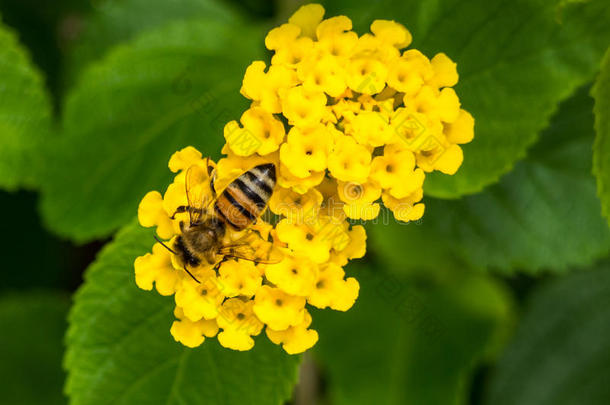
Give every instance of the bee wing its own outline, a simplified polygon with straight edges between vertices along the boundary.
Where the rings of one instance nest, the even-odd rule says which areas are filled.
[[[257,233],[253,231],[249,231],[242,237],[238,239],[229,245],[222,246],[219,250],[219,253],[225,256],[235,258],[251,261],[256,263],[269,264],[279,263],[283,258],[283,253],[270,242],[265,240]]]
[[[209,181],[209,176],[204,169],[197,165],[191,165],[187,171],[185,181],[186,194],[188,203],[188,209],[190,221],[191,224],[198,223],[211,200],[206,193]]]

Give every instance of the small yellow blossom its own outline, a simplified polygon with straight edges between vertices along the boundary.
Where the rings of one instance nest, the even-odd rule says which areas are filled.
[[[254,301],[244,301],[238,298],[231,298],[224,302],[217,320],[218,326],[224,330],[218,334],[218,339],[221,345],[230,349],[243,351],[251,349],[254,345],[254,341],[251,336],[259,335],[264,325],[253,312]]]
[[[314,306],[322,309],[328,307],[336,310],[345,311],[352,307],[358,295],[359,289],[359,285],[356,279],[351,277],[344,280],[345,272],[341,267],[330,262],[329,264],[321,268],[312,294],[308,297],[308,303]]]
[[[331,248],[340,240],[344,233],[342,225],[337,223],[332,219],[328,217],[321,217],[321,218],[299,224],[285,218],[280,221],[276,227],[278,237],[280,241],[286,243],[290,249],[299,254],[306,254],[310,259],[316,263],[325,263],[329,258]]]
[[[296,223],[301,223],[307,219],[314,218],[318,215],[323,201],[323,195],[317,190],[313,188],[309,189],[306,193],[300,194],[293,190],[277,186],[269,201],[269,209],[274,213],[285,217]]]
[[[240,93],[251,102],[247,110],[225,124],[223,156],[216,164],[191,145],[172,154],[168,166],[174,177],[166,189],[145,194],[138,208],[138,220],[143,227],[155,227],[159,240],[149,253],[135,259],[135,282],[140,289],[157,290],[160,295],[174,295],[176,319],[169,330],[174,339],[188,347],[196,347],[215,335],[222,346],[234,350],[251,350],[255,337],[265,329],[267,337],[290,354],[303,353],[324,337],[309,327],[316,324],[308,309],[313,307],[347,311],[356,303],[360,283],[343,268],[351,261],[365,256],[367,235],[364,226],[354,224],[353,220],[365,221],[377,218],[384,206],[396,220],[406,222],[419,220],[425,211],[423,187],[427,173],[437,171],[452,176],[464,161],[462,145],[474,140],[474,117],[464,109],[454,88],[459,79],[457,64],[442,52],[430,58],[411,47],[412,35],[399,21],[372,20],[369,33],[358,34],[352,30],[352,21],[346,16],[324,17],[324,8],[316,3],[300,7],[285,23],[271,30],[265,38],[265,46],[273,53],[268,61],[254,61],[245,70]],[[207,203],[203,218],[215,215],[215,197],[245,172],[261,164],[275,165],[276,181],[265,210],[247,230],[237,231],[229,227],[219,243],[227,249],[215,249],[205,261],[185,259],[182,230],[191,218],[189,199]],[[232,249],[246,248],[249,253],[240,255]],[[201,168],[188,173],[191,166]]]
[[[249,155],[255,152],[261,155],[266,155],[278,149],[285,136],[284,125],[269,112],[260,107],[252,107],[243,113],[240,120],[243,127],[240,127],[236,121],[232,121],[227,124],[224,129],[224,134],[227,144],[236,155],[243,156]]]
[[[135,280],[139,288],[146,290],[152,290],[153,282],[160,295],[170,295],[175,294],[177,286],[182,280],[183,274],[175,269],[172,265],[170,253],[158,243],[153,246],[153,254],[149,253],[136,259],[134,264],[135,270]]]
[[[280,153],[280,160],[288,169],[293,175],[299,178],[305,178],[309,176],[314,172],[319,172],[324,170],[327,166],[327,158],[330,145],[329,144],[328,133],[325,126],[319,126],[305,130],[294,127],[289,132],[286,143],[281,146]]]
[[[312,322],[312,317],[306,310],[303,322],[297,325],[281,331],[276,331],[270,328],[266,328],[266,334],[273,343],[277,344],[281,344],[285,351],[290,354],[302,353],[315,345],[318,340],[318,335],[317,331],[308,328]]]
[[[138,215],[139,221],[143,226],[148,227],[156,226],[159,237],[166,239],[170,238],[173,234],[173,224],[163,207],[163,199],[160,193],[156,191],[151,191],[145,195],[138,208]]]
[[[357,143],[355,139],[351,137],[342,135],[336,139],[334,147],[328,159],[328,170],[337,180],[345,181],[364,182],[370,174],[371,166],[371,151],[364,146]]]
[[[262,286],[257,293],[254,302],[253,310],[257,317],[271,328],[275,330],[284,330],[291,326],[297,325],[303,321],[305,310],[305,298],[290,295],[278,288],[274,288],[267,286]]]
[[[221,305],[225,297],[222,288],[222,284],[218,282],[217,277],[211,269],[207,269],[204,274],[198,274],[198,279],[201,283],[196,283],[190,278],[183,277],[182,282],[176,290],[175,298],[176,304],[182,308],[186,317],[192,321],[197,321],[201,319],[213,319],[217,317]]]
[[[306,256],[286,256],[280,263],[267,265],[265,269],[265,275],[268,280],[282,290],[289,294],[297,296],[308,296],[311,292],[318,276],[318,265],[312,261]]]
[[[178,320],[174,321],[171,327],[170,332],[176,341],[179,342],[188,347],[194,348],[202,344],[206,337],[213,337],[217,335],[219,329],[215,320],[206,320],[204,319],[194,322],[185,317],[182,309],[177,306],[174,311],[175,316]]]
[[[262,284],[262,278],[259,271],[255,267],[254,263],[247,261],[234,261],[232,260],[225,263],[220,267],[218,283],[223,286],[222,293],[227,297],[243,296],[250,297],[254,295]]]
[[[381,187],[377,183],[369,182],[362,184],[351,182],[346,182],[338,181],[338,195],[340,200],[344,202],[343,209],[346,215],[350,218],[354,219],[371,220],[378,216],[380,209],[380,205],[374,202],[380,198],[382,191]]]

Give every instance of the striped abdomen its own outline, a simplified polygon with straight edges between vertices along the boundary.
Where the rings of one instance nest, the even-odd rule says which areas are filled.
[[[217,214],[220,218],[237,230],[242,230],[252,224],[264,210],[275,186],[276,178],[275,165],[270,163],[257,166],[244,173],[228,185],[217,199],[214,207]]]

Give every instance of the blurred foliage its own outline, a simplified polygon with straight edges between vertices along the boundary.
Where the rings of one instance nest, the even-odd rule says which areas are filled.
[[[66,293],[27,290],[19,292],[6,292],[0,295],[0,323],[1,327],[0,340],[0,370],[1,392],[0,403],[15,405],[54,405],[67,403],[62,391],[62,386],[65,376],[61,366],[63,354],[63,339],[66,326],[66,317],[70,302]]]
[[[184,21],[203,18],[222,23],[234,23],[238,16],[224,3],[212,0],[176,0],[154,1],[152,5],[150,0],[92,0],[94,11],[83,22],[82,33],[70,51],[66,68],[66,80],[68,84],[78,77],[82,69],[90,63],[103,57],[112,46],[134,38],[139,34],[148,30],[161,27],[171,22]]]
[[[414,46],[430,56],[443,51],[459,63],[460,83],[456,90],[477,121],[475,141],[465,147],[465,163],[457,176],[429,176],[427,195],[461,200],[426,199],[427,211],[422,223],[403,226],[392,223],[370,226],[368,259],[347,270],[361,281],[361,297],[348,313],[315,312],[313,327],[320,331],[320,340],[313,352],[323,379],[322,404],[478,404],[484,391],[486,404],[605,404],[609,402],[608,313],[610,277],[607,263],[554,281],[557,275],[584,268],[609,254],[610,233],[600,212],[592,166],[606,217],[610,208],[608,151],[610,55],[606,58],[594,89],[596,138],[593,159],[593,103],[582,86],[594,80],[610,38],[610,5],[607,1],[521,0],[505,3],[476,0],[397,1],[326,0],[327,16],[347,14],[362,33],[376,17],[401,21],[413,32]],[[68,293],[80,283],[81,273],[105,238],[132,220],[139,200],[148,189],[162,189],[169,179],[165,163],[174,150],[191,143],[213,157],[219,157],[224,122],[238,118],[248,103],[238,94],[242,76],[249,61],[268,58],[262,42],[268,27],[283,22],[301,1],[224,0],[0,0],[0,189],[34,188],[41,193],[43,222],[53,232],[78,243],[97,241],[79,248],[43,230],[32,192],[0,193],[0,207],[5,211],[3,248],[4,272],[0,301],[1,403],[64,404],[60,363]],[[167,330],[172,321],[171,300],[138,290],[133,281],[133,258],[151,249],[152,233],[128,224],[90,267],[70,316],[67,390],[73,404],[136,403],[278,404],[290,398],[300,360],[261,338],[252,352],[236,353],[220,348],[215,339],[192,351],[174,342]],[[503,347],[522,311],[516,335],[505,352]],[[29,291],[32,287],[61,288],[64,292]]]
[[[477,269],[494,269],[503,273],[511,273],[517,270],[532,272],[546,271],[565,272],[571,267],[589,265],[594,261],[606,256],[610,251],[610,230],[599,212],[599,201],[596,196],[595,181],[591,174],[591,150],[594,138],[592,109],[593,101],[587,94],[588,88],[583,88],[576,95],[562,103],[551,124],[541,135],[540,140],[530,151],[528,157],[517,164],[515,169],[497,184],[478,194],[456,201],[426,200],[426,214],[420,224],[399,224],[393,221],[369,227],[371,234],[371,245],[398,270],[443,267],[455,261]],[[392,252],[404,252],[399,256]]]
[[[4,269],[0,286],[0,291],[18,289],[45,288],[74,290],[82,281],[81,276],[82,270],[90,263],[96,250],[102,242],[98,242],[76,248],[72,243],[59,240],[43,228],[36,210],[36,197],[34,193],[24,191],[16,193],[0,192],[0,207],[8,213],[3,219],[3,229],[11,230],[10,234],[4,233],[1,240],[0,249]]]
[[[32,65],[28,54],[18,42],[15,34],[0,22],[0,77],[2,81],[0,88],[0,160],[0,187],[11,190],[24,186],[32,187],[39,181],[38,177],[42,169],[40,161],[32,161],[32,155],[40,155],[43,142],[49,138],[51,129],[51,108],[41,75]]]
[[[455,88],[463,106],[476,117],[475,141],[463,147],[466,158],[456,176],[446,176],[437,172],[426,177],[425,194],[448,198],[452,198],[481,191],[483,187],[498,181],[499,177],[511,170],[517,160],[523,158],[528,147],[537,140],[537,135],[548,123],[559,102],[567,97],[578,87],[592,80],[604,52],[610,43],[610,9],[606,0],[594,0],[583,2],[568,2],[560,0],[519,0],[508,2],[477,0],[396,1],[392,0],[370,1],[334,0],[323,2],[327,8],[327,15],[345,14],[352,18],[357,29],[363,33],[374,19],[383,18],[400,21],[413,33],[413,46],[429,56],[441,51],[457,62],[460,81]]]
[[[467,403],[472,370],[480,362],[495,357],[511,326],[510,301],[504,289],[491,279],[455,269],[448,270],[440,280],[412,279],[385,273],[378,267],[359,265],[347,269],[361,282],[360,296],[354,307],[346,313],[315,311],[313,316],[321,337],[315,348],[316,358],[328,379],[330,402],[335,405],[402,404],[435,405],[439,404],[450,405]]]
[[[610,49],[609,49],[602,63],[601,72],[596,82],[593,92],[596,101],[595,106],[596,129],[597,133],[594,149],[594,164],[593,171],[597,177],[598,191],[602,204],[602,211],[610,223]]]
[[[595,269],[577,273],[551,283],[533,294],[529,308],[524,315],[515,337],[499,362],[492,382],[487,404],[500,405],[575,405],[608,403],[610,392],[608,381],[610,366],[610,273],[610,264],[606,262]]]
[[[81,25],[79,16],[91,10],[92,0],[83,1],[79,0],[0,0],[0,13],[5,24],[16,29],[20,40],[30,51],[35,64],[47,73],[45,78],[51,93],[59,98],[62,85],[63,55],[79,34]]]
[[[120,231],[113,242],[107,245],[85,275],[86,281],[75,297],[75,303],[70,313],[70,325],[67,336],[66,366],[69,372],[66,389],[74,405],[163,403],[170,404],[247,404],[256,405],[279,404],[289,398],[297,377],[297,368],[301,357],[287,355],[280,347],[272,344],[264,337],[258,339],[254,349],[246,352],[231,351],[220,346],[215,338],[195,349],[189,349],[174,341],[168,330],[173,320],[173,302],[170,298],[148,293],[137,288],[133,278],[133,259],[149,252],[153,233],[133,223]]]

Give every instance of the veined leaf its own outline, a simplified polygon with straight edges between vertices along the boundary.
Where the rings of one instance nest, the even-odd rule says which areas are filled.
[[[42,212],[48,226],[58,233],[80,242],[107,235],[133,217],[139,201],[148,190],[165,188],[170,178],[166,163],[173,152],[190,144],[212,157],[219,156],[224,139],[221,131],[225,123],[239,117],[248,104],[239,92],[244,71],[251,60],[261,59],[262,39],[259,32],[246,27],[208,20],[177,23],[160,30],[148,33],[131,43],[118,47],[105,59],[86,71],[77,87],[69,96],[65,108],[61,141],[55,147],[55,164],[49,166],[43,189]]]
[[[470,111],[475,118],[475,140],[464,147],[464,164],[454,177],[436,173],[426,178],[426,194],[444,198],[451,198],[474,193],[499,180],[500,176],[510,171],[518,160],[524,157],[527,149],[536,141],[538,133],[546,127],[559,102],[572,94],[578,87],[592,80],[610,40],[610,7],[605,0],[576,1],[520,0],[505,2],[478,0],[397,1],[386,0],[375,1],[327,1],[328,15],[344,14],[353,18],[356,28],[363,32],[374,19],[384,18],[401,22],[413,33],[413,46],[430,56],[438,52],[444,52],[457,62],[461,80],[456,89],[464,108]]]
[[[496,405],[600,405],[607,404],[610,399],[610,342],[607,338],[610,334],[610,266],[606,263],[596,270],[577,273],[556,281],[535,293],[514,338],[498,364],[486,403]]]
[[[142,32],[161,27],[173,21],[203,18],[228,23],[234,23],[238,18],[227,5],[221,1],[207,0],[92,0],[94,12],[86,18],[84,31],[69,54],[68,71],[68,80],[73,79],[88,64],[102,57],[112,46],[133,38]]]
[[[173,318],[174,303],[172,298],[140,290],[135,286],[133,264],[135,257],[151,250],[152,233],[135,224],[121,230],[115,240],[104,249],[96,261],[86,272],[86,282],[77,293],[69,319],[70,324],[67,340],[68,349],[65,362],[69,373],[66,389],[73,405],[128,404],[197,404],[222,405],[240,404],[264,405],[281,404],[290,396],[296,377],[300,356],[289,356],[263,336],[258,339],[253,350],[246,352],[237,352],[221,347],[214,338],[208,339],[198,349],[189,349],[175,342],[169,331]]]
[[[331,404],[367,405],[371,404],[390,405],[414,404],[421,405],[453,405],[466,403],[473,368],[483,360],[495,354],[503,341],[511,324],[510,305],[504,290],[497,284],[486,277],[469,274],[462,269],[447,274],[448,279],[436,281],[428,280],[422,283],[385,273],[378,268],[359,266],[352,273],[359,279],[361,286],[360,296],[354,307],[346,313],[320,311],[314,314],[314,327],[320,330],[320,340],[315,347],[318,363],[327,378]]]
[[[595,99],[595,117],[596,137],[594,149],[593,171],[597,178],[598,193],[602,203],[602,212],[608,220],[610,225],[610,48],[602,64],[602,68],[593,90],[593,95]]]
[[[68,403],[61,390],[65,375],[62,369],[63,339],[67,324],[66,318],[70,302],[67,294],[53,291],[36,290],[6,293],[0,297],[0,346],[0,377],[2,389],[1,403],[15,405],[58,405]]]
[[[28,54],[17,41],[16,35],[0,22],[0,187],[10,190],[14,190],[21,186],[32,187],[38,183],[37,175],[43,168],[41,162],[33,157],[43,142],[49,142],[52,121],[50,100],[44,87],[44,82],[38,70],[33,66]]]
[[[586,89],[582,89],[573,97],[564,102],[552,121],[551,127],[544,132],[539,143],[532,149],[529,156],[498,184],[477,195],[466,197],[458,201],[426,200],[426,213],[421,224],[398,225],[394,220],[388,225],[371,226],[371,245],[399,268],[434,268],[455,260],[480,269],[491,268],[507,274],[518,268],[530,272],[545,270],[562,272],[573,266],[586,266],[610,253],[610,232],[599,212],[599,202],[595,194],[595,183],[591,173],[591,146],[593,142],[592,99],[587,96]]]

